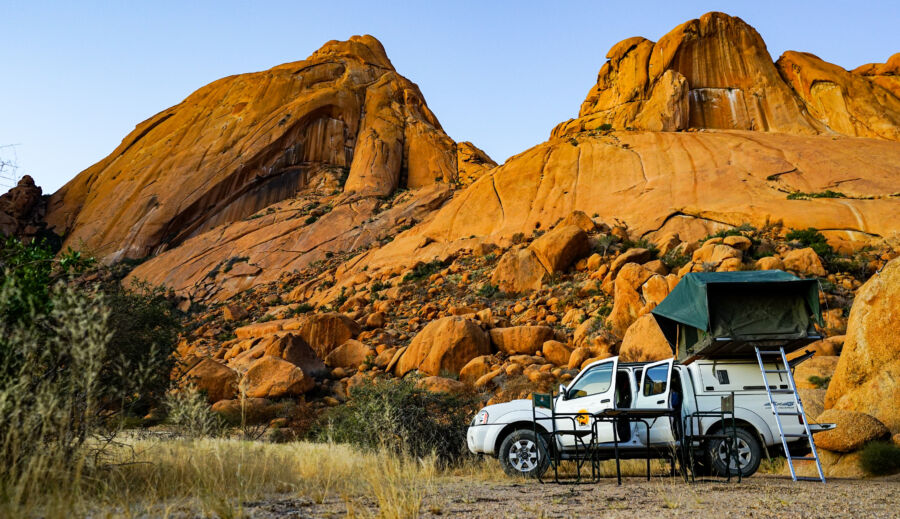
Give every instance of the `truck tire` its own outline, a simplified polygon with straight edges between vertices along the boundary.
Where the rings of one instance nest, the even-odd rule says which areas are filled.
[[[737,449],[737,455],[740,466],[740,475],[747,478],[756,472],[761,462],[762,450],[758,439],[754,433],[739,427],[736,431]],[[709,456],[712,470],[719,476],[738,475],[737,467],[734,459],[727,460],[727,440],[716,439],[710,442],[709,449]]]
[[[501,444],[498,455],[501,466],[508,475],[535,478],[543,474],[549,466],[549,459],[545,439],[536,437],[532,429],[517,429],[507,436]]]

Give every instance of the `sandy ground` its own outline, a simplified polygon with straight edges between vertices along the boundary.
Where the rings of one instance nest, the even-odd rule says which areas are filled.
[[[534,481],[488,483],[467,478],[440,478],[429,493],[421,509],[421,517],[524,518],[584,518],[588,517],[637,518],[673,517],[758,518],[815,518],[854,517],[861,518],[900,518],[900,477],[866,480],[832,479],[825,485],[814,482],[794,482],[782,476],[757,475],[740,483],[710,480],[687,484],[679,478],[655,477],[649,482],[642,478],[627,478],[618,487],[614,478],[606,478],[595,484],[563,485],[538,483]],[[276,499],[245,503],[244,513],[253,518],[284,517],[288,518],[349,517],[378,512],[375,500],[329,499],[321,503],[300,499]]]

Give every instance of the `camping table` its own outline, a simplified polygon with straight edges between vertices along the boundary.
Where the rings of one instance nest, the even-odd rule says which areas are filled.
[[[587,417],[586,413],[577,412],[565,413],[560,413],[551,410],[552,415],[547,417],[533,416],[535,425],[541,420],[551,420],[551,428],[545,433],[552,439],[548,445],[549,453],[554,470],[554,481],[560,485],[558,470],[559,463],[565,459],[575,461],[577,474],[575,483],[581,482],[581,469],[590,455],[591,467],[591,476],[592,482],[597,482],[598,475],[594,461],[593,453],[596,437],[596,429],[593,425],[590,429],[579,430],[576,425],[580,417]],[[558,436],[572,436],[574,440],[574,457],[565,457],[555,442]],[[557,429],[557,420],[570,421],[572,425],[570,429]],[[538,479],[543,483],[543,478],[539,474]],[[588,443],[584,442],[585,437],[589,437]],[[537,436],[537,428],[534,432]]]
[[[675,415],[675,410],[671,408],[611,408],[592,415],[594,419],[594,437],[597,438],[596,429],[596,424],[602,422],[608,422],[613,424],[614,434],[613,433],[614,453],[616,461],[617,484],[621,486],[621,473],[618,434],[618,423],[620,419],[625,419],[629,422],[639,422],[644,424],[647,432],[647,444],[644,449],[647,469],[647,479],[650,480],[650,470],[651,448],[649,444],[649,437],[650,425],[647,420],[652,419],[656,419],[667,416],[672,417]]]

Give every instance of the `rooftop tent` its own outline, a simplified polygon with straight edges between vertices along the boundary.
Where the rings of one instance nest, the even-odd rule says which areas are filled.
[[[784,346],[787,353],[822,338],[815,328],[815,324],[823,325],[819,303],[817,279],[802,279],[782,271],[760,271],[686,274],[674,289],[652,312],[663,333],[679,360],[706,358],[740,357],[755,354],[754,345]]]

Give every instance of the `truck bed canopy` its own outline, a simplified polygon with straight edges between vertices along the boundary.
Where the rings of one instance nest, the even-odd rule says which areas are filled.
[[[819,303],[817,280],[800,278],[779,270],[761,271],[686,274],[668,296],[651,312],[678,359],[682,361],[690,359],[755,356],[754,345],[784,346],[787,353],[822,338],[815,328],[815,324],[823,325]]]

